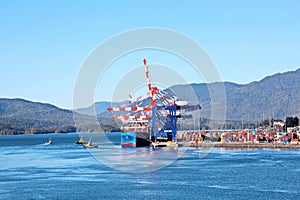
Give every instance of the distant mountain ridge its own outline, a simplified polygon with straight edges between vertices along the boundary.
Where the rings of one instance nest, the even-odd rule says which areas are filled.
[[[226,98],[226,120],[260,121],[264,119],[269,119],[274,118],[279,119],[283,119],[287,116],[296,116],[300,115],[300,68],[296,70],[272,75],[266,77],[259,81],[254,81],[247,84],[240,84],[229,82],[201,83],[197,84],[197,83],[181,85],[175,85],[165,90],[174,93],[179,97],[192,102],[198,102],[202,107],[200,114],[202,118],[210,119],[211,111],[211,98],[208,86],[220,85],[221,84],[224,86]],[[110,116],[107,112],[106,108],[112,106],[110,102],[98,102],[94,105],[85,109],[81,109],[82,112],[87,114],[89,109],[95,109],[96,114],[102,116],[106,117]],[[120,103],[114,105],[120,105]]]
[[[201,118],[210,119],[211,109],[211,99],[208,86],[216,86],[220,85],[224,86],[226,98],[226,119],[236,121],[260,121],[273,118],[278,119],[283,119],[287,116],[300,116],[300,69],[297,70],[268,76],[261,80],[242,85],[229,82],[204,84],[206,83],[183,85],[175,85],[166,90],[174,92],[177,96],[189,101],[198,102],[202,107],[200,112]],[[0,134],[44,133],[53,132],[95,131],[99,131],[98,121],[100,123],[104,131],[118,130],[116,124],[111,118],[111,113],[107,111],[107,107],[124,103],[98,102],[87,108],[78,109],[73,111],[59,108],[54,105],[30,101],[22,99],[12,99],[0,98]],[[77,117],[83,122],[79,125],[74,123],[74,111]],[[97,125],[92,119],[95,112],[97,115]]]
[[[186,92],[188,87],[192,87],[194,91],[198,101],[202,105],[201,116],[209,118],[211,105],[208,88],[208,84],[223,84],[225,89],[227,109],[226,114],[226,118],[229,120],[251,120],[251,121],[274,118],[279,118],[284,119],[285,116],[300,116],[300,69],[297,70],[283,73],[279,73],[271,76],[268,76],[259,81],[255,81],[248,84],[241,85],[229,82],[204,84],[204,83],[197,84],[173,86],[168,89],[176,93],[179,97],[183,97],[187,100],[194,100],[193,95]]]
[[[21,99],[10,99],[0,98],[0,132],[9,134],[20,133],[35,133],[42,132],[40,133],[55,132],[68,132],[76,130],[73,120],[73,115],[71,111],[62,109],[59,108],[50,104],[41,103],[37,102],[32,102],[27,100]]]
[[[21,134],[44,133],[53,133],[55,132],[60,133],[82,131],[100,131],[99,124],[102,124],[103,131],[110,131],[118,128],[114,125],[114,121],[110,118],[97,118],[98,123],[95,123],[89,115],[86,115],[77,113],[76,118],[80,120],[81,124],[75,124],[74,119],[73,111],[59,108],[53,105],[45,103],[34,102],[22,99],[14,99],[0,98],[0,134]]]

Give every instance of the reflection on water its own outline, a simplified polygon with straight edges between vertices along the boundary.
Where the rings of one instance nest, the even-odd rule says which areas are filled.
[[[109,148],[91,149],[90,152],[97,159],[104,164],[114,169],[128,172],[139,173],[149,172],[158,170],[171,164],[184,154],[186,148],[150,148],[144,147],[146,148],[125,149],[121,148]]]

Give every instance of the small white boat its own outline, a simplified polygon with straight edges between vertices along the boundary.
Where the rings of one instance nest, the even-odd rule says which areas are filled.
[[[52,143],[52,141],[50,137],[48,141],[43,144],[45,145],[51,145]]]

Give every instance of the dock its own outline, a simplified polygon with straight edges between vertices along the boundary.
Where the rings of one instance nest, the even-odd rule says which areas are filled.
[[[282,143],[278,144],[270,143],[231,143],[211,142],[196,143],[186,142],[178,142],[179,146],[185,147],[202,148],[210,148],[214,147],[217,148],[236,149],[300,149],[300,145],[298,144]]]

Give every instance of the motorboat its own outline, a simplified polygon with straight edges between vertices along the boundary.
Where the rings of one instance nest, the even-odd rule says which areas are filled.
[[[45,145],[51,145],[52,143],[52,141],[50,137],[48,141],[43,144]]]
[[[98,148],[98,146],[92,144],[91,140],[90,139],[88,143],[83,146],[86,148]]]
[[[81,138],[75,143],[78,144],[84,144],[84,140],[85,139]]]

